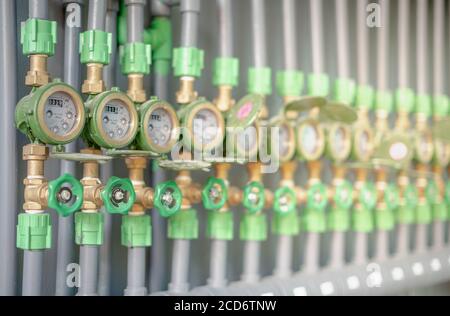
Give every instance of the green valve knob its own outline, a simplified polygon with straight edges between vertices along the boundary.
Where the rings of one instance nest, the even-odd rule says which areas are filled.
[[[334,197],[334,202],[338,208],[345,210],[349,210],[351,207],[353,203],[353,190],[352,186],[349,181],[344,181],[344,182],[336,187],[336,191]]]
[[[296,198],[296,194],[294,190],[288,187],[284,187],[280,188],[275,192],[274,209],[275,212],[281,215],[286,215],[291,213],[295,211],[297,204]]]
[[[250,214],[255,214],[263,210],[265,202],[265,196],[264,187],[262,183],[258,182],[251,182],[245,186],[244,191],[244,195],[243,204]]]
[[[171,217],[175,215],[180,211],[182,203],[182,193],[180,189],[177,184],[173,181],[169,181],[158,185],[155,189],[154,204],[155,207],[159,212],[162,217],[167,218]]]
[[[82,206],[83,200],[83,188],[80,182],[72,176],[68,174],[66,174],[61,177],[53,181],[49,182],[48,187],[49,198],[48,199],[48,207],[57,211],[58,214],[64,217],[67,217],[79,210]]]
[[[404,194],[405,204],[409,209],[415,209],[417,206],[419,202],[418,192],[417,187],[411,184],[405,188]]]
[[[399,205],[400,204],[400,200],[399,191],[396,185],[392,184],[388,184],[384,193],[384,200],[386,204],[387,209],[391,211],[396,209]]]
[[[373,210],[375,208],[377,200],[377,195],[375,186],[371,183],[365,183],[362,187],[359,193],[359,202],[363,205],[365,209],[369,210]]]
[[[320,211],[324,211],[327,206],[328,202],[327,195],[327,190],[325,186],[321,183],[316,183],[309,188],[307,194],[307,205],[308,209],[313,210]]]
[[[215,211],[223,208],[225,204],[228,199],[228,191],[227,186],[224,180],[216,178],[210,178],[207,183],[202,193],[202,198],[204,206],[207,210]]]
[[[136,196],[134,188],[132,182],[128,179],[121,179],[116,177],[112,177],[108,182],[101,194],[101,198],[102,198],[105,208],[108,213],[113,214],[127,215],[129,211],[132,207],[136,200]]]

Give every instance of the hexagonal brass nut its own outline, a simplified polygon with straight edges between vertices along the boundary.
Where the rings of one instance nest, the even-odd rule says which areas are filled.
[[[102,93],[105,89],[105,86],[104,81],[91,81],[85,80],[82,86],[82,93],[85,94],[98,94]]]
[[[145,90],[129,90],[128,89],[127,94],[133,102],[138,103],[144,103],[147,99]]]
[[[49,154],[49,148],[45,146],[32,144],[28,144],[30,145],[26,145],[23,149],[23,156],[24,160],[28,160],[28,157],[37,157],[41,157],[43,161],[44,160],[48,158]]]
[[[180,90],[176,95],[177,103],[182,104],[189,104],[193,102],[198,99],[198,93],[194,91],[182,90]]]
[[[38,87],[43,86],[47,84],[51,81],[51,78],[47,72],[39,71],[28,71],[25,80],[25,85],[29,86]]]

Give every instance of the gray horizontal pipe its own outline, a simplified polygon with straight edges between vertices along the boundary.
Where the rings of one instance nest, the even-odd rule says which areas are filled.
[[[312,275],[298,274],[288,279],[268,278],[259,283],[252,285],[239,284],[228,288],[220,289],[205,287],[197,288],[185,295],[192,296],[266,296],[270,295],[277,296],[339,296],[366,295],[370,296],[381,295],[391,295],[412,289],[421,288],[444,283],[450,280],[450,247],[442,250],[420,255],[412,255],[408,257],[388,260],[383,263],[374,262],[369,264],[349,266],[338,270],[328,270]],[[154,294],[169,296],[169,293]]]

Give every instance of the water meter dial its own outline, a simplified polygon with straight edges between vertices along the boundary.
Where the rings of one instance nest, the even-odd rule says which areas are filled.
[[[243,129],[241,128],[238,130],[233,130],[227,134],[227,148],[232,148],[237,158],[251,161],[255,161],[257,157],[259,148],[259,126],[256,122],[249,126]]]
[[[371,128],[368,126],[359,125],[354,128],[353,133],[353,143],[352,150],[353,156],[357,161],[364,162],[368,162],[372,157],[374,153],[375,136]]]
[[[39,141],[45,144],[52,145],[64,145],[72,142],[80,136],[85,124],[85,111],[83,101],[79,93],[70,86],[59,81],[55,80],[54,82],[36,89],[32,93],[21,100],[16,107],[15,117],[17,128],[30,138],[31,141]]]
[[[86,133],[89,140],[101,147],[107,149],[118,149],[126,147],[131,144],[134,140],[138,130],[138,114],[132,101],[128,96],[117,89],[102,93],[89,100],[86,105],[89,111],[88,131]]]
[[[415,157],[418,162],[426,164],[430,163],[432,161],[434,153],[434,145],[432,135],[430,132],[422,132],[417,135],[417,136],[415,140]]]
[[[313,120],[305,120],[300,123],[297,129],[297,150],[300,156],[308,161],[312,161],[317,160],[321,158],[325,150],[325,135],[323,127],[317,121]]]
[[[338,123],[334,124],[331,124],[328,130],[327,137],[327,152],[331,159],[337,162],[343,162],[348,159],[351,153],[352,147],[352,135],[351,128],[347,125]]]
[[[278,155],[281,163],[287,162],[291,160],[295,155],[296,149],[295,130],[288,121],[285,121],[277,124],[278,130],[278,141],[277,145],[278,149]]]
[[[443,167],[446,167],[450,162],[450,144],[447,143],[441,140],[435,140],[434,143],[434,159],[436,163]]]

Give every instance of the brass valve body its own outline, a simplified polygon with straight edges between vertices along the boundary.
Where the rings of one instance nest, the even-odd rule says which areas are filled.
[[[43,145],[29,144],[24,147],[23,152],[23,160],[27,162],[27,177],[24,181],[25,188],[24,189],[24,197],[25,201],[23,208],[26,212],[29,211],[34,212],[39,211],[43,211],[47,208],[48,198],[48,183],[44,176],[44,164],[49,156],[49,148]]]
[[[103,64],[98,64],[92,63],[87,65],[87,78],[84,82],[82,86],[82,94],[98,94],[102,93],[105,89],[105,84],[103,80]]]
[[[26,86],[39,87],[43,86],[47,84],[51,81],[50,75],[47,70],[47,63],[48,55],[32,55],[29,57],[30,61],[30,68],[26,75],[25,82]]]
[[[218,96],[214,101],[214,103],[221,112],[226,112],[230,110],[235,103],[235,101],[233,98],[232,93],[233,87],[231,86],[221,86],[218,88],[219,94],[218,92]]]
[[[128,75],[128,87],[127,94],[133,102],[138,103],[144,103],[147,99],[145,90],[144,85],[144,76],[140,74],[132,74]]]
[[[145,214],[145,210],[152,208],[154,205],[154,190],[146,186],[144,176],[144,172],[147,167],[148,162],[146,158],[138,157],[132,157],[125,160],[126,164],[129,171],[129,177],[132,182],[136,195],[136,201],[131,210],[129,215],[141,215]]]
[[[181,77],[180,80],[180,87],[178,92],[176,93],[176,97],[177,103],[182,104],[189,104],[193,102],[198,99],[198,94],[195,90],[195,78],[191,77]]]

